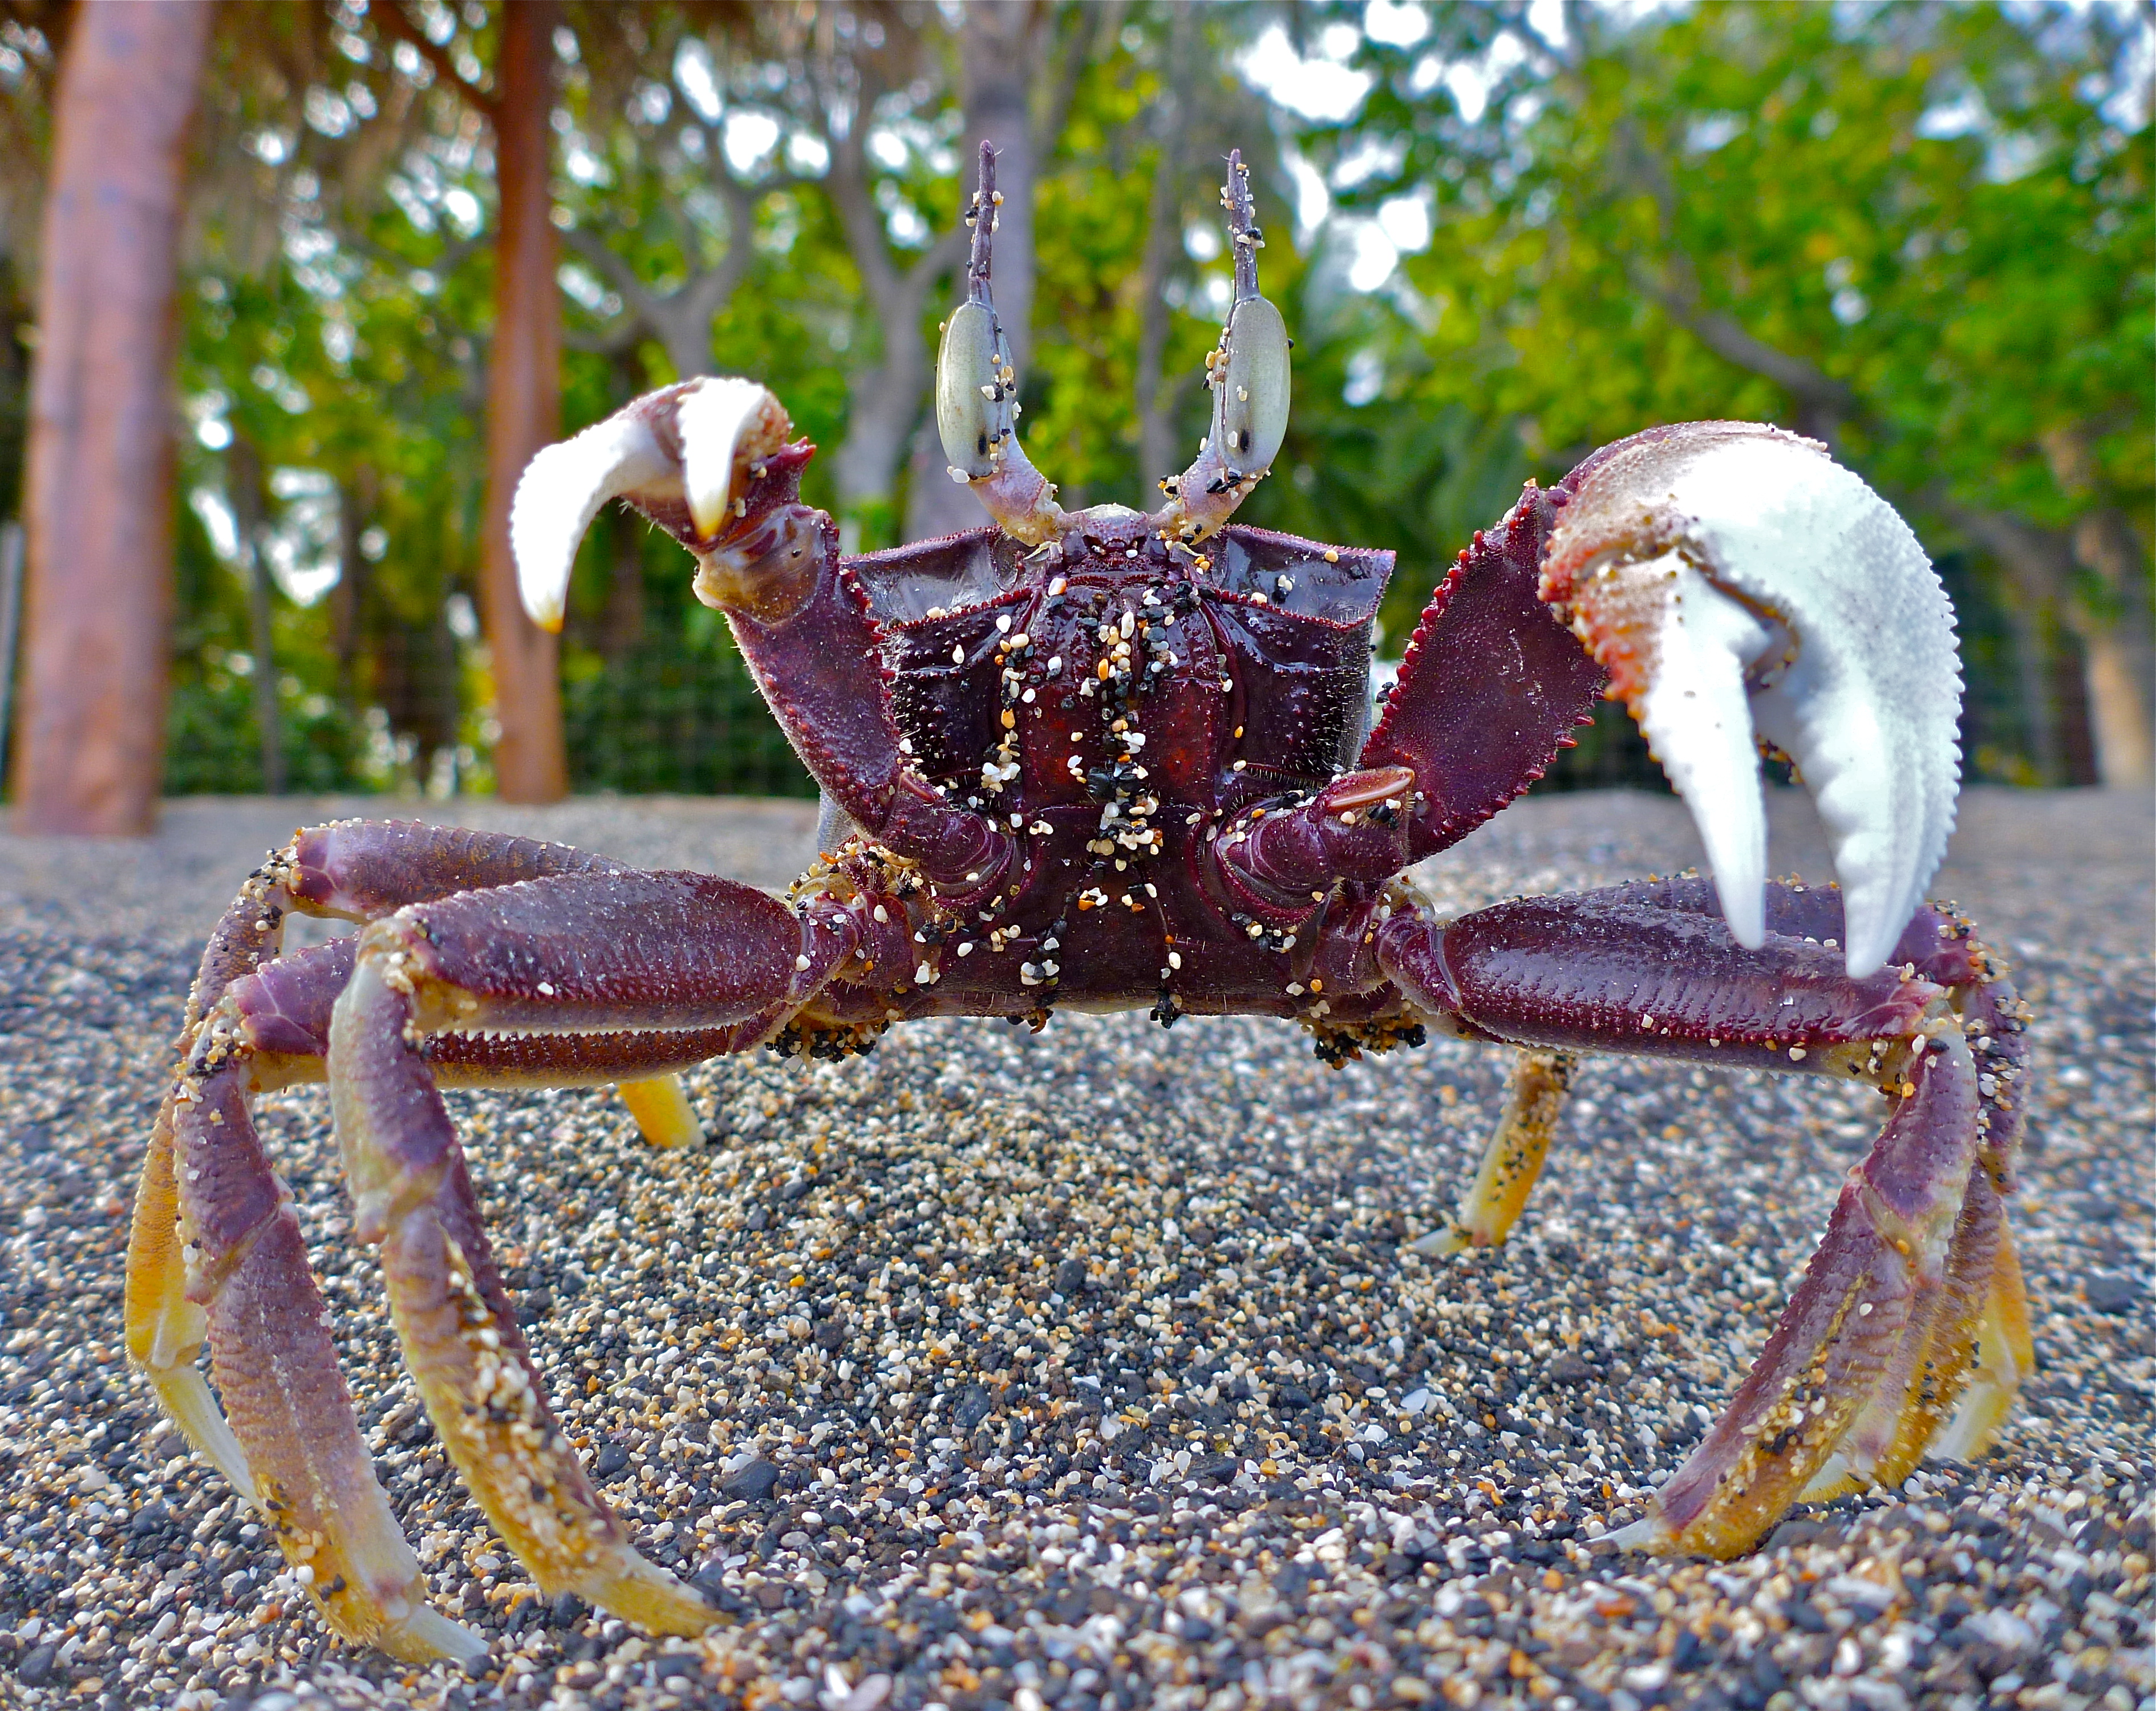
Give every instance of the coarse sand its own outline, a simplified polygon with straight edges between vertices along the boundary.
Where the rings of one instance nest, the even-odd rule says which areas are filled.
[[[839,1711],[1497,1704],[1892,1711],[1908,1705],[2156,1711],[2151,1051],[2152,806],[2138,797],[1974,790],[1935,892],[1969,907],[2034,1006],[2034,1091],[2015,1226],[2033,1299],[2039,1372],[1981,1465],[1928,1465],[1900,1489],[1795,1510],[1756,1554],[1730,1564],[1642,1558],[1605,1541],[1686,1454],[1754,1355],[1881,1114],[1876,1094],[1819,1082],[1594,1058],[1583,1063],[1548,1171],[1508,1246],[1435,1261],[1409,1251],[1461,1192],[1502,1096],[1505,1055],[1450,1040],[1328,1071],[1293,1027],[1265,1020],[1058,1016],[1045,1031],[946,1021],[893,1032],[870,1057],[809,1067],[757,1054],[692,1076],[706,1147],[655,1153],[606,1094],[450,1095],[496,1244],[565,1424],[648,1552],[702,1583],[736,1620],[699,1642],[659,1641],[531,1585],[450,1473],[398,1362],[372,1256],[353,1241],[321,1088],[264,1097],[260,1127],[297,1203],[380,1472],[445,1607],[493,1642],[484,1672],[413,1671],[330,1641],[244,1506],[162,1421],[121,1352],[126,1213],[199,943],[242,876],[299,823],[357,812],[457,820],[783,886],[810,851],[808,804],[584,799],[542,810],[480,802],[180,800],[147,840],[0,843],[0,1701],[30,1706],[786,1706]],[[1674,800],[1609,794],[1526,801],[1418,873],[1444,911],[1686,865],[1698,846]],[[1807,805],[1774,793],[1774,867],[1829,876]]]

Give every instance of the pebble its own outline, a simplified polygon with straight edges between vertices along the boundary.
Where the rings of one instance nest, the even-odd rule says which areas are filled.
[[[269,806],[184,804],[160,840],[120,845],[0,844],[0,1694],[29,1707],[769,1707],[838,1711],[1535,1704],[1564,1711],[1998,1705],[2133,1711],[2153,1694],[2156,1329],[2150,1322],[2148,818],[2145,803],[1973,791],[1940,891],[1976,908],[2037,1008],[2035,1112],[2014,1219],[2035,1304],[2039,1370],[1997,1449],[1979,1467],[1928,1465],[1901,1490],[1798,1509],[1754,1554],[1727,1565],[1638,1558],[1601,1543],[1681,1461],[1757,1351],[1877,1112],[1846,1087],[1591,1058],[1544,1179],[1507,1249],[1433,1262],[1411,1250],[1459,1195],[1502,1095],[1502,1061],[1451,1040],[1329,1071],[1275,1023],[1059,1015],[1045,1033],[946,1022],[895,1031],[872,1057],[810,1067],[753,1057],[691,1077],[709,1145],[656,1154],[603,1094],[450,1095],[501,1258],[564,1420],[648,1552],[706,1588],[734,1622],[694,1642],[654,1640],[570,1598],[542,1601],[451,1477],[398,1365],[370,1257],[355,1249],[321,1089],[266,1095],[260,1126],[296,1200],[380,1471],[444,1606],[493,1641],[480,1677],[401,1666],[330,1642],[255,1523],[158,1416],[120,1354],[120,1285],[129,1193],[205,917],[259,855]],[[1674,804],[1625,795],[1525,803],[1423,871],[1445,909],[1671,867],[1692,848]],[[578,803],[555,811],[457,806],[655,865],[713,866],[777,884],[788,807],[668,804]],[[1777,793],[1776,862],[1823,871]],[[2074,884],[2058,885],[2037,857],[2073,848]]]

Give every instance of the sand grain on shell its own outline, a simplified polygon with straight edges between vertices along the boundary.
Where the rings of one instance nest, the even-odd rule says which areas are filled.
[[[694,1077],[707,1147],[654,1155],[603,1096],[453,1097],[498,1246],[566,1422],[649,1553],[703,1580],[737,1621],[701,1642],[657,1642],[531,1587],[449,1473],[396,1359],[371,1257],[353,1247],[321,1091],[268,1097],[259,1120],[300,1206],[382,1477],[446,1607],[494,1641],[485,1676],[405,1670],[329,1642],[233,1494],[161,1422],[119,1354],[125,1209],[199,939],[243,873],[295,823],[385,804],[178,803],[156,840],[97,846],[0,838],[0,1698],[28,1705],[784,1705],[822,1708],[1496,1704],[1815,1708],[2151,1707],[2152,1369],[2150,819],[2145,802],[1975,791],[1937,891],[1971,907],[2037,1007],[2035,1110],[2015,1222],[2034,1297],[2041,1371],[1996,1452],[1979,1467],[1928,1467],[1902,1490],[1797,1512],[1753,1557],[1724,1565],[1623,1556],[1596,1541],[1678,1464],[1758,1348],[1878,1112],[1848,1089],[1595,1059],[1584,1066],[1549,1172],[1507,1249],[1435,1264],[1405,1251],[1460,1189],[1500,1097],[1502,1061],[1450,1042],[1328,1072],[1292,1029],[1261,1021],[1059,1018],[1040,1036],[996,1025],[917,1026],[844,1066],[730,1061]],[[1448,909],[1684,864],[1697,849],[1669,800],[1606,795],[1525,803],[1424,871]],[[637,860],[783,883],[805,856],[814,820],[805,804],[583,801],[552,810],[426,805]],[[1775,800],[1775,867],[1827,871],[1800,800]]]

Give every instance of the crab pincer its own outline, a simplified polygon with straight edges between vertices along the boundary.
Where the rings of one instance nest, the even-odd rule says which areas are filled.
[[[1762,424],[1718,422],[1650,430],[1596,452],[1559,489],[1541,589],[1607,673],[1699,827],[1730,933],[1748,948],[1763,943],[1767,841],[1757,746],[1762,738],[1792,759],[1819,808],[1845,897],[1847,969],[1858,977],[1881,966],[1943,856],[1954,820],[1961,682],[1950,606],[1919,542],[1886,501],[1816,443]]]

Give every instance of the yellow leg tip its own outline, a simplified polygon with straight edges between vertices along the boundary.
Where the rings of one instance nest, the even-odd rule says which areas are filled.
[[[486,1655],[490,1648],[484,1636],[423,1604],[405,1617],[385,1625],[373,1638],[379,1648],[400,1662],[422,1665],[444,1660],[466,1662]]]
[[[647,1142],[664,1149],[677,1149],[701,1143],[705,1137],[678,1075],[670,1074],[619,1083],[618,1092]]]
[[[1445,1225],[1421,1236],[1410,1245],[1410,1251],[1425,1257],[1445,1257],[1463,1251],[1473,1244],[1470,1232],[1457,1222],[1450,1220]]]
[[[200,1370],[191,1365],[142,1369],[167,1413],[198,1453],[213,1464],[251,1506],[258,1502],[257,1491],[246,1455]]]
[[[692,1637],[732,1620],[674,1576],[632,1551],[625,1553],[628,1559],[616,1572],[582,1589],[585,1596],[619,1616],[654,1632]]]

